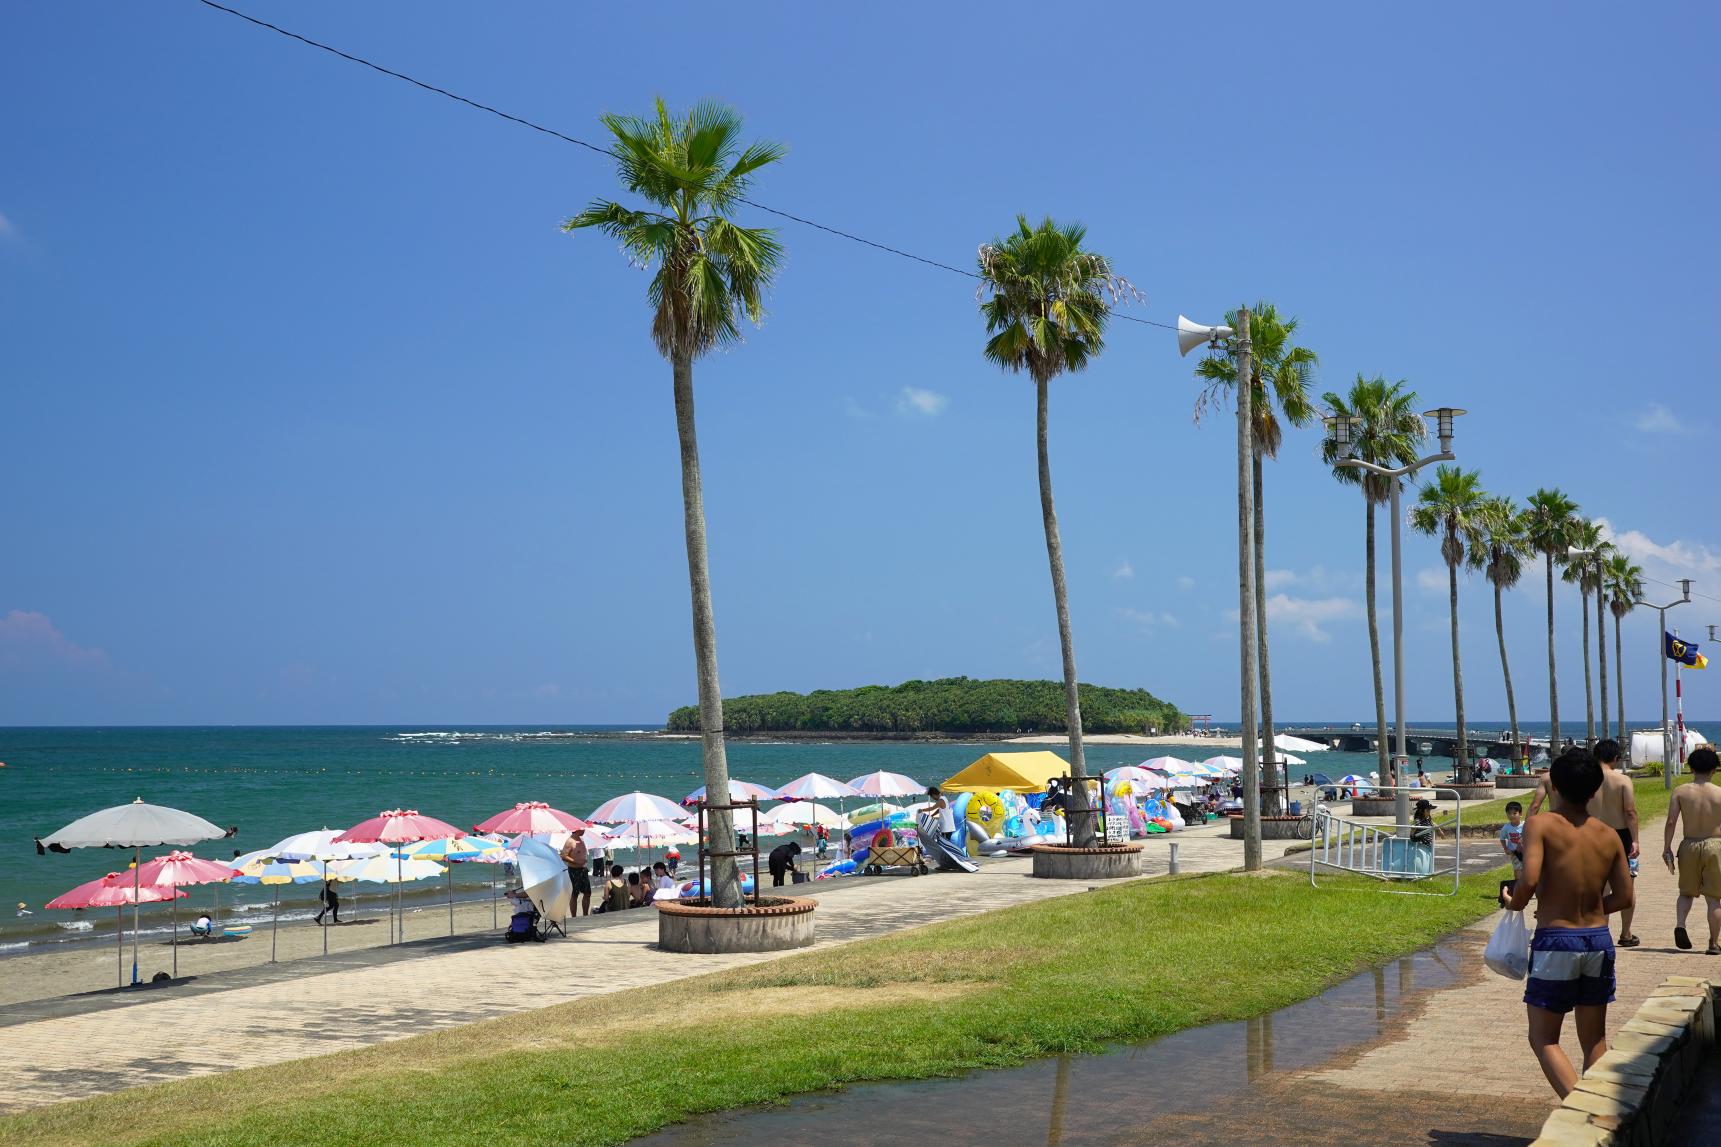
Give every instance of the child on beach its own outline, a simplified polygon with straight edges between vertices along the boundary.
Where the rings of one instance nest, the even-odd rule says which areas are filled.
[[[1633,904],[1633,890],[1625,851],[1616,832],[1586,808],[1604,782],[1601,767],[1590,750],[1576,748],[1566,751],[1550,768],[1551,810],[1528,819],[1523,832],[1524,865],[1506,907],[1521,911],[1535,898],[1537,906],[1524,999],[1527,1006],[1529,1042],[1541,1068],[1558,1096],[1562,1099],[1574,1088],[1578,1075],[1559,1042],[1565,1014],[1574,1011],[1586,1071],[1604,1054],[1607,1006],[1615,999],[1615,951],[1607,916]]]
[[[1498,839],[1503,852],[1510,858],[1513,868],[1513,879],[1501,883],[1499,895],[1501,902],[1505,902],[1523,868],[1523,808],[1520,802],[1513,800],[1506,805],[1507,823],[1500,828]]]

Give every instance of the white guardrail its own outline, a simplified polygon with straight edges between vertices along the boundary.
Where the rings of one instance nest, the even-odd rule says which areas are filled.
[[[1340,817],[1321,803],[1305,817],[1304,830],[1311,842],[1310,885],[1319,887],[1318,875],[1322,870],[1370,877],[1387,885],[1427,884],[1450,876],[1451,886],[1438,891],[1425,891],[1410,887],[1384,887],[1384,891],[1415,895],[1456,895],[1462,870],[1462,798],[1455,789],[1434,787],[1435,798],[1454,801],[1454,821],[1446,825],[1384,824]],[[1371,790],[1382,797],[1395,797],[1397,789]],[[1431,789],[1424,787],[1407,791],[1426,793]]]

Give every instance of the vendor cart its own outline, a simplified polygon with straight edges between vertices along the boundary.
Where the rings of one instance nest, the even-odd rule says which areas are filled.
[[[904,843],[872,848],[867,853],[862,871],[867,875],[881,875],[893,869],[897,874],[922,875],[929,873],[929,869],[918,843]]]

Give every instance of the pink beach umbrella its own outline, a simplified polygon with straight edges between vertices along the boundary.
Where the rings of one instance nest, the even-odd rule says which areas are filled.
[[[545,801],[518,802],[512,809],[500,812],[474,826],[475,831],[482,833],[504,833],[509,835],[546,833],[568,831],[586,826],[586,822],[574,815],[551,807]]]
[[[99,879],[82,884],[48,902],[45,907],[49,909],[83,909],[112,906],[116,908],[116,940],[118,987],[125,984],[123,907],[128,904],[151,903],[186,897],[190,894],[175,889],[139,885],[135,887],[129,873],[109,873]]]
[[[859,794],[881,798],[920,795],[924,793],[926,786],[908,776],[880,770],[850,780],[847,784]]]
[[[135,877],[141,886],[176,890],[182,886],[224,882],[240,874],[238,870],[218,862],[200,859],[185,851],[176,850],[140,864]],[[171,906],[173,910],[172,977],[177,978],[177,919],[176,904]]]
[[[767,801],[776,799],[775,790],[770,787],[731,778],[729,785],[730,803],[738,803],[752,800]],[[682,804],[691,807],[706,799],[707,788],[702,785],[683,799]]]
[[[857,797],[863,795],[852,786],[819,773],[811,772],[785,784],[775,791],[779,799],[791,801],[809,801],[813,803],[817,816],[818,800],[834,800],[840,802],[850,797]]]
[[[639,821],[658,820],[674,820],[685,814],[683,808],[667,798],[639,791],[635,791],[612,799],[604,803],[589,816],[588,821],[610,824]]]
[[[333,843],[377,843],[395,845],[414,843],[421,841],[464,837],[466,833],[452,825],[412,809],[386,810],[334,837]],[[403,939],[404,915],[401,903],[401,880],[396,880],[396,911],[400,919],[396,931],[396,942]],[[398,876],[405,860],[397,850],[395,854]]]

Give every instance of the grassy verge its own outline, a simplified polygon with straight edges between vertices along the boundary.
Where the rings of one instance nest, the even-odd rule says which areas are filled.
[[[1640,824],[1640,833],[1647,836],[1652,828],[1657,832],[1665,819],[1669,805],[1670,791],[1665,788],[1661,777],[1635,778],[1634,784]],[[1506,823],[1505,805],[1510,801],[1518,801],[1527,811],[1534,796],[1535,789],[1516,790],[1509,796],[1475,805],[1467,805],[1462,812],[1466,830],[1473,826],[1496,828]],[[1452,823],[1452,814],[1445,814],[1436,822],[1445,825]],[[1675,785],[1689,783],[1689,775],[1675,778]]]
[[[37,1143],[291,1144],[332,1142],[613,1144],[702,1112],[775,1101],[797,1093],[859,1081],[932,1077],[1157,1036],[1205,1023],[1250,1017],[1309,996],[1365,967],[1404,954],[1492,911],[1496,877],[1470,877],[1453,899],[1382,895],[1371,882],[1312,889],[1294,874],[1231,874],[1141,882],[1014,908],[747,968],[562,1005],[352,1052],[138,1089],[0,1120],[0,1139]]]

